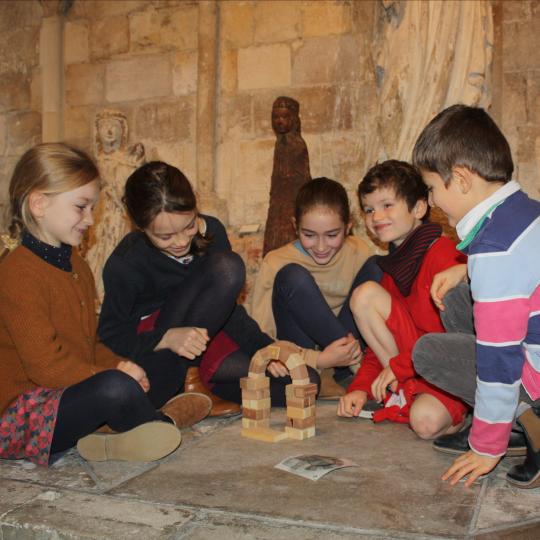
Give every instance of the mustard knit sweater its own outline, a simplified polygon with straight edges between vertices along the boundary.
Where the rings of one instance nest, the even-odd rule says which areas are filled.
[[[74,250],[71,257],[72,271],[66,272],[46,262],[23,246],[19,246],[0,263],[0,414],[19,394],[37,387],[62,388],[75,384],[98,372],[115,367],[122,359],[96,340],[96,325],[94,281],[88,265]]]
[[[254,284],[253,293],[249,310],[250,314],[258,323],[263,331],[276,338],[276,327],[272,309],[272,295],[275,276],[282,267],[290,263],[296,263],[307,269],[314,278],[325,299],[335,315],[339,313],[348,294],[354,278],[366,260],[371,254],[371,250],[362,239],[349,235],[342,247],[332,260],[327,265],[319,265],[307,254],[297,247],[293,242],[270,252],[264,258]]]

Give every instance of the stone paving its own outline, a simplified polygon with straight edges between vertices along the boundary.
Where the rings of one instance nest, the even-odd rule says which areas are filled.
[[[223,420],[207,420],[183,434],[183,443],[177,451],[158,463],[87,463],[72,450],[47,471],[26,462],[0,461],[0,540],[23,539],[201,539],[237,540],[252,539],[323,540],[352,539],[540,539],[540,490],[520,490],[510,487],[504,480],[506,470],[518,459],[505,459],[491,476],[469,489],[461,485],[452,488],[438,479],[453,458],[433,451],[429,442],[418,440],[406,426],[386,423],[377,425],[362,419],[338,419],[335,415],[335,404],[318,401],[317,406],[317,437],[303,441],[283,441],[273,444],[246,439],[240,436],[241,424],[238,418]],[[285,457],[306,453],[353,459],[359,466],[334,471],[314,482],[274,468]],[[284,419],[283,410],[273,409],[271,421],[277,425]]]

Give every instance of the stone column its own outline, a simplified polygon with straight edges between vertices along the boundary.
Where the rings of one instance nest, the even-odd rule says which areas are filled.
[[[217,109],[216,102],[218,82],[217,59],[218,55],[219,9],[219,3],[212,0],[203,0],[198,3],[199,9],[198,38],[198,72],[197,95],[197,184],[199,205],[202,211],[214,215],[227,224],[228,219],[225,201],[218,199],[215,189],[215,172]]]
[[[53,15],[44,18],[40,38],[40,60],[42,79],[42,142],[57,142],[63,138],[63,21],[61,16]]]

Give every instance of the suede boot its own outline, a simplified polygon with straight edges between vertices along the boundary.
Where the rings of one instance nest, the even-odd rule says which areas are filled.
[[[181,434],[177,427],[167,422],[155,421],[142,424],[128,431],[121,433],[110,433],[96,432],[80,439],[76,445],[81,457],[89,461],[106,461],[110,460],[133,461],[142,461],[146,462],[158,460],[173,452],[181,444]]]
[[[210,398],[204,394],[194,393],[182,394],[175,396],[164,405],[161,409],[162,413],[172,419],[175,425],[178,429],[189,427],[199,422],[208,416],[212,407],[212,402]]]
[[[524,488],[528,489],[540,487],[540,405],[535,405],[523,413],[518,419],[518,423],[523,429],[525,435],[527,447],[527,452],[525,460],[523,464],[513,466],[507,474],[506,478],[509,483],[519,488]]]
[[[212,402],[212,407],[209,414],[210,417],[225,417],[240,414],[241,408],[239,404],[229,401],[224,400],[213,394],[205,387],[200,377],[198,367],[190,367],[187,371],[185,380],[184,393],[196,393],[203,394],[209,397]]]

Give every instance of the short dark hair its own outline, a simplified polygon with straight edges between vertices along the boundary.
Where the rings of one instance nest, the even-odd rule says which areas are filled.
[[[316,206],[326,206],[336,211],[343,223],[346,225],[350,222],[350,207],[347,193],[343,185],[336,181],[325,177],[319,177],[306,182],[300,189],[297,195],[295,203],[295,213],[296,225],[298,228],[302,216]]]
[[[424,128],[413,149],[413,162],[419,169],[439,174],[446,185],[450,181],[453,168],[457,166],[465,167],[489,182],[507,182],[511,180],[514,167],[508,142],[496,124],[484,109],[457,104],[449,107],[441,112]]]
[[[358,194],[360,207],[363,211],[362,197],[373,192],[378,189],[385,188],[393,188],[397,198],[405,200],[409,211],[411,211],[419,200],[428,200],[428,190],[418,170],[412,165],[406,162],[397,160],[388,160],[377,164],[370,168],[358,186]],[[423,219],[427,220],[429,212],[429,207]]]
[[[197,211],[196,198],[189,180],[180,170],[173,166],[161,161],[152,161],[141,166],[130,175],[126,182],[123,200],[130,218],[136,226],[142,229],[146,229],[160,212],[182,212]],[[198,233],[192,242],[192,251],[197,254],[202,253],[206,247],[207,241]]]

